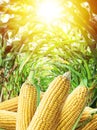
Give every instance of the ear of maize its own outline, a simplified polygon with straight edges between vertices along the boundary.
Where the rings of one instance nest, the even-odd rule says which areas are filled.
[[[27,130],[27,128],[33,116],[36,109],[36,104],[37,106],[36,102],[37,96],[36,89],[35,87],[30,85],[31,84],[25,83],[24,83],[21,88],[18,102],[18,106],[17,119],[16,126],[16,130]]]
[[[65,102],[61,111],[60,112],[58,120],[57,118],[56,126],[56,130],[73,130],[76,123],[86,104],[87,97],[88,91],[86,87],[82,86],[78,86],[78,87],[74,89],[72,93],[68,96]]]
[[[15,130],[16,128],[16,114],[17,113],[8,111],[2,110],[0,110],[0,128],[8,130]]]
[[[93,116],[93,114],[97,113],[97,109],[96,109],[89,107],[85,107],[84,111],[83,112],[79,122],[77,126],[77,129],[79,127],[83,127],[84,126],[89,122],[90,122]]]
[[[91,112],[93,109],[89,107],[85,107],[84,111],[83,112],[79,122],[81,123],[82,122],[90,118],[91,118],[91,114],[93,114]]]
[[[84,126],[81,130],[97,130],[97,114],[94,114],[92,120]]]
[[[68,91],[70,87],[70,83],[69,78],[68,80],[69,73],[68,76],[59,76],[54,79],[49,86],[42,99],[35,113],[29,126],[27,130],[52,130],[52,129],[54,130],[54,128],[52,128],[55,120],[55,118],[62,103],[66,98],[68,94]]]
[[[16,112],[17,111],[18,101],[18,97],[14,97],[14,98],[8,100],[0,103],[0,110],[6,110]]]
[[[10,111],[17,112],[18,104],[18,96],[13,98],[0,103],[0,110],[5,110]],[[41,92],[40,95],[40,100],[43,98],[44,92]]]

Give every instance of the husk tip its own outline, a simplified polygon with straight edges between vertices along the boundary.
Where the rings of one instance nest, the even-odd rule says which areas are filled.
[[[71,72],[69,71],[67,72],[66,72],[62,75],[65,77],[69,80],[71,80]]]

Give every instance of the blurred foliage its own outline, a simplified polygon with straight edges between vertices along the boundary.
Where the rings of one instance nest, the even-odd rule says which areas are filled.
[[[22,2],[18,0],[17,1],[13,0],[2,0],[0,3],[0,93],[1,101],[12,97],[18,95],[20,88],[22,84],[26,80],[32,70],[32,79],[33,83],[36,87],[42,91],[46,91],[48,85],[57,75],[65,73],[66,71],[70,71],[72,75],[71,82],[71,91],[83,81],[85,85],[87,85],[90,89],[90,103],[91,101],[95,102],[97,99],[97,57],[97,10],[95,6],[97,2],[94,0],[93,2],[89,0],[67,0],[69,1],[63,0],[58,3],[63,7],[62,14],[59,19],[55,19],[52,23],[48,24],[38,18],[37,13],[38,4],[42,1],[38,0],[34,1],[30,0],[25,0],[27,1],[22,0]]]

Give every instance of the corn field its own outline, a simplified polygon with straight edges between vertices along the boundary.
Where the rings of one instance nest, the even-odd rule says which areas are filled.
[[[59,0],[28,0],[24,1],[14,0],[0,0],[0,130],[97,130],[97,6],[96,8],[97,2],[96,0]]]

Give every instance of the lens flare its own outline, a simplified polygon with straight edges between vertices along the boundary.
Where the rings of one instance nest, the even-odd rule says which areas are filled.
[[[51,22],[55,20],[56,19],[60,18],[61,13],[62,9],[59,4],[58,2],[52,1],[47,1],[42,3],[41,3],[38,8],[37,14],[40,20],[47,22]]]

